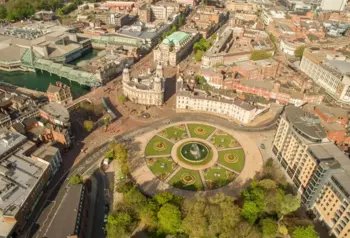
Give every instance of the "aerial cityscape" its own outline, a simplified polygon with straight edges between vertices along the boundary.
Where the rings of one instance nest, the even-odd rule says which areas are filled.
[[[292,238],[350,238],[350,1],[345,0],[99,0],[0,0],[0,238]]]

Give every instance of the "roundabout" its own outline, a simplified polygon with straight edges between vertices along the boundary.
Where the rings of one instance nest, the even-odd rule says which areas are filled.
[[[213,125],[194,123],[183,123],[163,128],[161,131],[156,133],[148,142],[144,151],[144,158],[149,169],[158,179],[171,186],[185,190],[200,191],[216,189],[227,185],[234,181],[239,175],[243,168],[245,163],[245,153],[242,147],[236,138]]]

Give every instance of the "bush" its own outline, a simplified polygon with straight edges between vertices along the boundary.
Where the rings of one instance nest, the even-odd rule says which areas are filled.
[[[83,125],[86,131],[88,132],[92,131],[93,127],[94,129],[94,125],[93,121],[87,120],[85,120]]]
[[[128,192],[134,187],[134,183],[131,181],[127,182],[122,182],[117,185],[116,190],[119,193],[123,193],[123,194]]]
[[[79,184],[83,183],[83,177],[81,175],[77,174],[75,175],[73,175],[70,179],[70,184],[76,185],[74,184]]]
[[[126,96],[123,95],[119,97],[118,100],[119,102],[123,103],[129,100],[128,99]]]

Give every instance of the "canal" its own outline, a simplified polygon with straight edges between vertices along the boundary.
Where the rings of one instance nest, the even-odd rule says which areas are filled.
[[[79,85],[79,84],[75,82],[71,82],[67,79],[63,78],[59,78],[59,77],[55,75],[51,75],[44,71],[42,74],[40,71],[34,72],[28,72],[16,71],[14,72],[0,71],[0,81],[12,84],[19,87],[22,87],[34,90],[45,92],[50,84],[54,84],[55,85],[57,81],[59,81],[70,86],[72,90],[73,97],[77,98],[89,92],[90,90],[88,86]],[[94,58],[98,54],[99,50],[93,50],[83,55],[78,59],[69,63],[75,65],[83,60],[88,60]]]

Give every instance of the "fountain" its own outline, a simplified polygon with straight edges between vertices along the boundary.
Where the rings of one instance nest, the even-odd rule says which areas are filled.
[[[190,152],[194,157],[196,160],[200,159],[201,155],[199,147],[197,143],[192,143],[191,147],[190,148]]]
[[[209,150],[207,146],[201,143],[197,142],[190,142],[183,145],[180,150],[181,155],[187,160],[194,162],[199,162],[205,159],[209,153]]]

